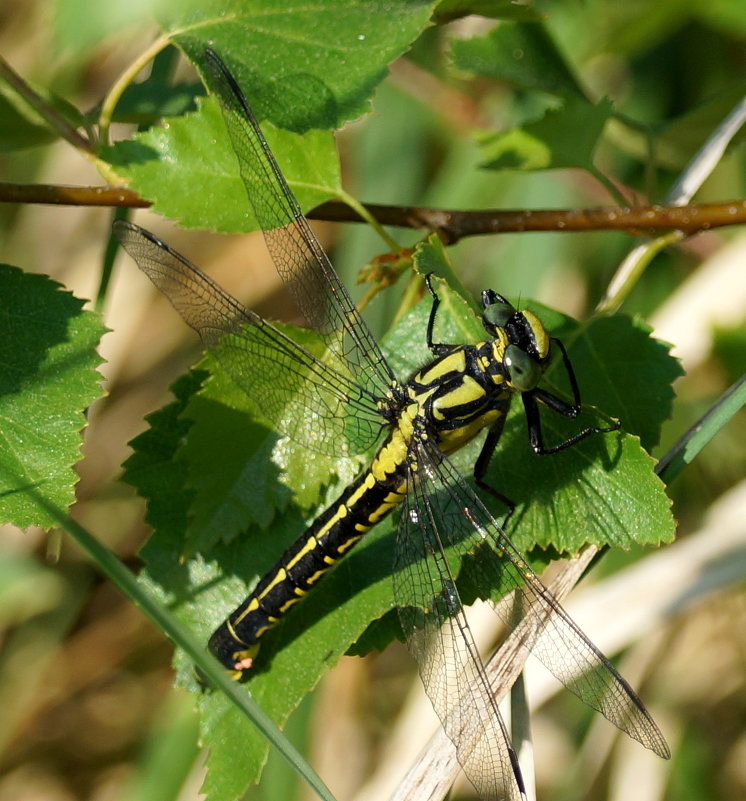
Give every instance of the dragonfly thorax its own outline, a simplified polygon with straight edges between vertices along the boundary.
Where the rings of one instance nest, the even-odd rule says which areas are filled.
[[[495,353],[499,353],[505,341],[494,340],[472,345],[444,348],[441,354],[411,377],[407,385],[407,393],[418,406],[418,417],[424,427],[434,438],[445,453],[451,453],[468,442],[485,427],[489,427],[507,411],[512,393],[502,370],[502,362],[494,358]]]

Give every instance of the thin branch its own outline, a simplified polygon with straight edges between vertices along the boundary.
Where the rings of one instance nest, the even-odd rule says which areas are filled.
[[[718,227],[746,224],[746,199],[729,202],[683,206],[607,207],[583,209],[515,210],[452,210],[424,207],[365,204],[365,210],[381,224],[439,232],[447,243],[453,243],[465,237],[488,234],[539,231],[568,232],[617,230],[637,234],[679,230],[691,234]],[[120,187],[90,187],[0,183],[0,202],[27,203],[88,206],[145,208],[152,204],[131,190]],[[338,201],[330,201],[319,206],[308,214],[309,218],[327,221],[364,222],[363,218],[347,205]]]
[[[0,78],[4,79],[14,90],[49,126],[53,130],[75,147],[87,155],[92,154],[91,143],[77,131],[48,101],[43,98],[0,56]]]
[[[569,232],[615,230],[627,231],[635,234],[675,230],[681,230],[691,234],[717,227],[746,223],[746,200],[736,200],[731,202],[685,206],[605,207],[583,209],[515,210],[450,210],[421,207],[364,204],[369,211],[381,224],[438,231],[450,245],[464,237],[487,234],[538,231]],[[309,214],[310,218],[332,221],[361,221],[349,208],[332,201],[318,207]]]
[[[150,202],[142,198],[134,191],[121,187],[99,186],[74,186],[39,184],[17,184],[0,182],[0,202],[13,203],[28,203],[57,205],[146,208],[151,206]]]
[[[109,91],[102,104],[99,116],[99,123],[100,135],[103,142],[108,143],[109,139],[109,131],[115,108],[126,88],[131,85],[136,75],[162,50],[171,43],[166,36],[159,37],[128,66],[117,79]]]

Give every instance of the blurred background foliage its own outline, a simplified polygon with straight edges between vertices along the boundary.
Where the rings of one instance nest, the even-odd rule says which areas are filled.
[[[610,739],[614,736],[564,694],[538,708],[533,722],[540,798],[729,799],[746,796],[746,618],[743,595],[746,425],[742,414],[726,428],[670,488],[680,529],[675,555],[608,554],[597,573],[626,576],[620,602],[600,577],[595,591],[609,590],[605,616],[593,595],[576,600],[592,609],[584,628],[594,640],[632,598],[622,666],[661,724],[675,753],[670,765]],[[72,544],[40,531],[22,532],[7,526],[1,530],[0,587],[0,800],[196,799],[203,776],[192,701],[171,688],[170,646],[142,614],[110,587]],[[457,41],[488,33],[494,23],[483,17],[468,17],[427,29],[374,93],[374,113],[346,126],[338,136],[345,188],[362,201],[464,208],[571,208],[613,204],[605,185],[581,170],[537,171],[481,170],[475,130],[502,130],[534,120],[553,107],[552,96],[459,70]],[[609,97],[617,111],[660,132],[657,170],[650,172],[643,135],[612,121],[594,157],[594,165],[641,202],[658,202],[698,147],[744,93],[746,82],[746,6],[731,0],[586,0],[531,3],[582,85],[597,99]],[[144,415],[168,399],[167,387],[199,353],[193,339],[130,264],[121,264],[106,299],[105,396],[90,409],[74,515],[133,568],[146,535],[142,503],[118,479],[130,439],[145,428]],[[742,372],[746,359],[746,234],[722,228],[693,237],[657,255],[622,309],[645,317],[674,347],[688,374],[677,383],[676,410],[657,455],[662,454]],[[0,51],[21,75],[85,111],[96,106],[120,73],[156,36],[152,0],[92,4],[76,0],[5,0],[0,10]],[[373,657],[344,659],[292,719],[290,729],[338,798],[351,798],[377,771],[400,775],[394,738],[401,703],[416,683],[414,668],[400,648]],[[578,317],[589,314],[635,239],[623,233],[562,234],[558,231],[465,239],[449,251],[460,278],[474,291],[489,285],[508,295],[533,297]],[[94,298],[112,213],[107,209],[0,205],[2,261],[52,276],[82,298]],[[249,305],[269,317],[283,317],[284,305],[275,274],[251,237],[224,237],[170,228],[162,219],[143,214],[142,219]],[[102,183],[94,167],[62,141],[18,150],[18,142],[0,152],[0,171],[5,181],[85,185]],[[347,283],[384,248],[375,234],[360,225],[318,227]],[[699,203],[743,197],[746,192],[745,149],[731,147],[695,198]],[[249,798],[290,799],[299,791],[284,764],[271,760],[262,784]],[[394,293],[384,293],[369,310],[379,334],[399,302]],[[0,106],[5,143],[18,122],[5,101]],[[44,130],[26,134],[25,145],[44,144]],[[394,230],[399,243],[412,244],[420,235]],[[464,8],[470,4],[450,2],[440,10]],[[679,604],[668,603],[680,581]],[[184,82],[197,80],[182,64]],[[454,794],[469,796],[466,784]]]

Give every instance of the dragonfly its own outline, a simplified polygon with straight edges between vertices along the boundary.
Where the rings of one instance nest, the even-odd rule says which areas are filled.
[[[667,759],[670,751],[657,725],[625,679],[573,621],[509,539],[502,526],[448,457],[486,430],[485,438],[473,470],[476,488],[507,502],[484,478],[500,439],[512,397],[521,396],[531,451],[547,456],[620,426],[587,427],[554,446],[544,444],[540,408],[572,420],[581,413],[581,394],[567,351],[530,310],[519,310],[492,289],[481,292],[481,315],[487,337],[475,345],[440,343],[433,339],[440,298],[429,275],[426,282],[432,302],[425,337],[432,359],[402,382],[397,379],[295,199],[235,78],[214,50],[206,50],[203,68],[208,89],[218,98],[246,192],[279,275],[309,327],[315,329],[326,350],[320,357],[294,341],[287,333],[238,302],[190,262],[149,231],[123,220],[113,225],[121,245],[211,349],[234,382],[253,399],[284,435],[310,450],[329,455],[375,451],[369,463],[330,506],[320,513],[210,638],[209,649],[236,678],[249,675],[263,637],[377,523],[395,510],[398,515],[392,583],[401,626],[430,700],[455,748],[462,768],[481,798],[511,801],[526,796],[516,755],[460,600],[455,561],[478,553],[470,563],[481,585],[508,587],[510,600],[494,605],[500,618],[567,688],[641,744]],[[573,396],[571,403],[539,385],[556,353],[564,366]]]

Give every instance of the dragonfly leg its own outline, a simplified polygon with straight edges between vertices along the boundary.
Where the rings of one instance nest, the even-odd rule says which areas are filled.
[[[530,442],[533,452],[539,455],[546,455],[556,453],[565,449],[592,435],[611,432],[619,429],[622,423],[618,420],[614,420],[612,425],[607,427],[588,427],[556,445],[547,447],[544,443],[537,401],[541,402],[555,412],[569,419],[574,419],[580,414],[582,407],[579,387],[573,367],[563,343],[558,338],[552,338],[552,342],[560,351],[565,371],[570,382],[574,402],[570,404],[553,394],[538,387],[528,392],[521,393],[526,416]]]
[[[576,418],[580,412],[581,408],[578,395],[575,403],[569,404],[546,390],[537,388],[529,392],[521,393],[526,417],[531,448],[538,455],[546,455],[556,453],[572,446],[588,437],[593,435],[612,432],[620,429],[622,423],[618,420],[614,420],[612,425],[605,427],[588,427],[556,445],[545,446],[537,401],[541,402],[552,410],[565,417],[572,419]]]
[[[488,431],[480,453],[475,463],[473,474],[476,485],[485,492],[508,508],[502,522],[502,528],[506,526],[515,508],[515,502],[500,492],[485,481],[484,477],[503,430],[505,418],[504,414],[498,420]]]
[[[433,302],[430,313],[426,331],[426,342],[429,349],[435,356],[440,356],[452,349],[453,345],[442,343],[433,343],[433,333],[436,315],[440,302],[439,296],[433,287],[431,281],[433,274],[432,272],[425,275],[425,283],[429,292],[433,298]]]

